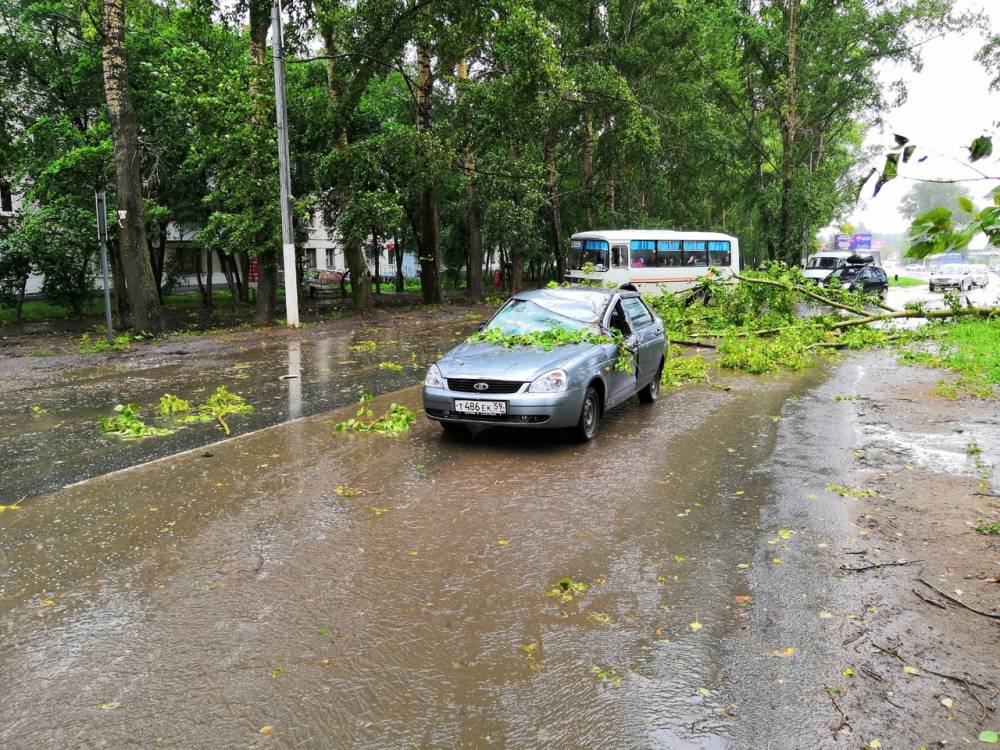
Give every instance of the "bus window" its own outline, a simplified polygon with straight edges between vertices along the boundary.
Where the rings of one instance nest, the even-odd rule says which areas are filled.
[[[731,265],[731,255],[730,242],[726,241],[708,241],[709,266],[727,266]]]
[[[663,267],[678,266],[683,265],[683,258],[680,241],[661,241],[657,241],[657,255],[655,261],[657,266]]]
[[[614,268],[628,268],[628,248],[621,245],[612,246],[611,253],[611,266]]]
[[[608,267],[608,242],[603,240],[587,239],[583,240],[572,240],[569,259],[569,270],[581,270],[584,265],[591,263],[596,271],[605,271]]]
[[[630,244],[631,268],[637,268],[650,267],[656,265],[656,242],[651,240],[632,240]]]
[[[689,267],[692,266],[701,266],[703,267],[708,265],[708,255],[705,241],[697,241],[685,240],[684,243],[683,253],[684,265]]]

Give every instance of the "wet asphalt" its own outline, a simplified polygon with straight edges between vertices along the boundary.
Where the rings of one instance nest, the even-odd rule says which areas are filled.
[[[687,386],[646,407],[632,400],[609,414],[596,441],[586,446],[571,445],[559,434],[485,429],[459,441],[421,418],[407,434],[395,437],[335,433],[332,426],[353,412],[321,409],[315,398],[347,405],[361,389],[382,390],[376,410],[394,400],[419,407],[419,388],[393,388],[417,379],[423,366],[397,371],[378,367],[396,339],[387,333],[356,382],[337,375],[336,365],[357,355],[341,343],[310,342],[294,379],[290,343],[250,348],[221,363],[235,390],[273,389],[268,412],[261,407],[233,439],[204,446],[219,436],[204,426],[104,465],[87,452],[94,438],[54,439],[45,450],[62,464],[35,457],[4,473],[30,491],[44,475],[50,489],[0,517],[0,560],[0,745],[7,747],[395,747],[833,748],[837,715],[823,681],[839,672],[838,648],[862,627],[867,603],[850,600],[835,567],[860,538],[847,505],[826,487],[851,475],[862,430],[836,395],[851,391],[865,367],[854,355],[794,376],[719,376],[717,386]],[[120,383],[122,398],[151,404],[165,386],[219,382],[217,371],[199,381],[166,365]],[[75,414],[107,407],[93,402],[100,389],[50,397]],[[462,332],[450,329],[414,339],[428,354]],[[570,600],[548,595],[566,577],[590,587]],[[114,373],[80,374],[80,389]],[[54,408],[34,419],[59,419]]]

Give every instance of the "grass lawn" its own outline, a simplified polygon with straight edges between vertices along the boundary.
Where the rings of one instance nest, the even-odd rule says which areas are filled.
[[[924,280],[908,277],[899,277],[897,280],[890,276],[888,282],[890,287],[904,287],[917,286],[927,284]]]
[[[949,398],[954,398],[961,394],[986,399],[994,398],[994,387],[1000,384],[1000,317],[985,319],[966,318],[953,323],[936,324],[933,336],[940,344],[940,353],[936,354],[925,351],[904,351],[901,358],[902,363],[944,368],[958,373],[960,377],[957,382],[940,381],[935,387],[936,394]]]

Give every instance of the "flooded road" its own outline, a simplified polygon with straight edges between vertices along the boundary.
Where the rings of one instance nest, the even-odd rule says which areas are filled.
[[[185,339],[135,349],[120,355],[95,357],[93,364],[57,370],[51,375],[12,376],[0,394],[0,504],[52,490],[88,478],[215,441],[223,437],[214,423],[188,425],[171,435],[150,440],[124,440],[99,433],[98,419],[111,415],[116,404],[137,403],[146,422],[155,423],[154,410],[162,395],[169,393],[196,404],[204,401],[220,384],[245,397],[254,407],[254,413],[229,420],[236,435],[356,402],[363,392],[380,394],[421,381],[426,365],[474,329],[481,315],[471,312],[452,315],[454,319],[416,326],[410,317],[397,316],[339,331],[282,331],[280,337],[252,332],[231,334],[212,341]]]
[[[833,745],[831,708],[818,675],[840,669],[825,644],[839,641],[854,628],[832,570],[836,555],[855,538],[841,499],[823,490],[850,462],[854,427],[834,399],[845,373],[817,368],[804,375],[775,378],[726,377],[730,391],[695,386],[666,395],[653,407],[630,402],[611,413],[595,443],[580,447],[556,435],[488,430],[458,441],[422,419],[403,437],[334,434],[331,429],[349,410],[295,421],[212,446],[103,476],[40,498],[0,517],[0,598],[1,744],[5,747],[551,747],[812,747]],[[413,387],[376,400],[376,409],[395,399],[416,407],[420,393]]]

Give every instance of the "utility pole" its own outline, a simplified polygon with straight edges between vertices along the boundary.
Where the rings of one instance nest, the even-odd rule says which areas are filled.
[[[274,70],[275,98],[278,141],[280,194],[286,315],[286,320],[289,327],[299,327],[297,272],[291,210],[291,192],[287,113],[285,95],[285,79],[280,0],[275,0],[272,9],[272,51]]]
[[[98,233],[100,244],[101,270],[103,278],[103,284],[107,337],[108,343],[113,343],[113,334],[110,295],[108,251],[107,245],[108,237],[106,209],[106,196],[104,192],[96,192],[95,197]]]

